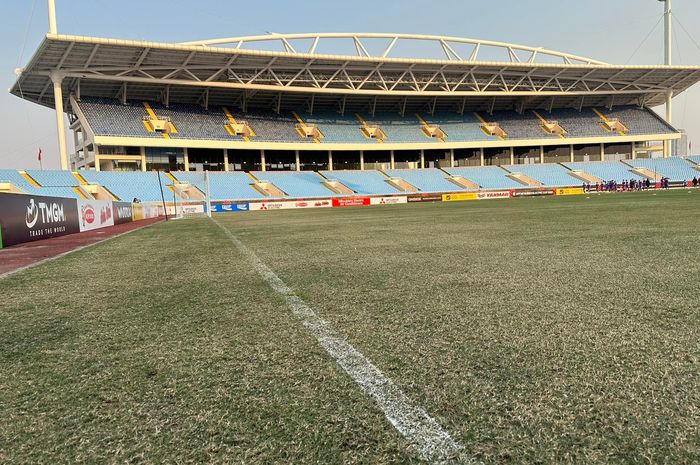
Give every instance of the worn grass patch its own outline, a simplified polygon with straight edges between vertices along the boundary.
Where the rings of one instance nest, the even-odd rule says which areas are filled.
[[[156,226],[69,256],[0,281],[0,463],[229,463],[252,464],[283,463],[415,463],[414,453],[374,406],[304,330],[283,304],[233,248],[223,232],[205,219]]]
[[[217,217],[327,321],[435,419],[474,457],[489,463],[699,463],[700,459],[700,193],[680,192],[560,198],[223,215]],[[418,463],[414,452],[352,380],[342,372],[211,221],[204,219],[161,224],[0,280],[0,463],[315,463]]]
[[[490,463],[697,463],[700,459],[700,263],[700,192],[682,192],[517,200],[502,202],[419,205],[324,212],[302,212],[220,217],[226,224],[288,283],[419,404],[423,406],[476,457]]]

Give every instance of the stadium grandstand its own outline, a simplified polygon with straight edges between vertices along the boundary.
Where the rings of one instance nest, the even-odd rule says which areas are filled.
[[[583,183],[664,177],[687,182],[698,172],[694,161],[672,157],[682,155],[683,133],[649,109],[667,102],[700,80],[700,67],[614,65],[576,55],[520,45],[450,37],[403,34],[319,33],[254,36],[171,44],[70,36],[49,33],[11,90],[14,95],[58,111],[62,166],[68,173],[1,172],[2,190],[116,199],[201,198],[202,180],[190,173],[213,172],[211,189],[216,200],[245,200],[261,198],[308,198],[361,195],[574,186]],[[434,46],[443,56],[417,54],[411,59],[394,56],[394,49],[420,41]],[[357,54],[320,52],[340,42],[353,45]],[[69,156],[62,114],[68,114],[75,148]],[[381,53],[370,53],[369,43],[384,43]]]

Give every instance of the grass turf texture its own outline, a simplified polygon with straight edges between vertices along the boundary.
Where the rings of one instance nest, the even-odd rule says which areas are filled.
[[[240,214],[217,217],[341,334],[442,425],[470,454],[489,463],[696,463],[700,458],[700,269],[700,193],[674,192],[384,207]],[[0,461],[8,463],[98,461],[272,463],[412,463],[416,457],[378,410],[322,350],[212,222],[202,219],[155,226],[0,281]]]

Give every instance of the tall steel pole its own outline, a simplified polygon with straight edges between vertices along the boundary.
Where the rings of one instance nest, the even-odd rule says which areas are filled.
[[[665,30],[664,65],[671,66],[673,62],[672,51],[672,22],[673,18],[672,5],[672,0],[660,0],[665,2]],[[669,89],[666,93],[666,101],[665,105],[666,109],[666,121],[668,124],[672,124],[673,111],[672,106],[673,91]],[[672,146],[669,140],[665,145],[664,156],[669,158],[672,154]]]
[[[57,34],[56,9],[55,11],[55,0],[48,0],[48,5],[49,27],[49,33],[53,34]]]
[[[69,169],[68,153],[66,131],[64,117],[64,111],[62,85],[63,77],[57,74],[53,74],[51,78],[53,82],[54,93],[54,97],[56,112],[57,129],[61,169],[65,171]],[[49,34],[57,34],[57,28],[55,0],[48,0],[48,8],[49,30]]]

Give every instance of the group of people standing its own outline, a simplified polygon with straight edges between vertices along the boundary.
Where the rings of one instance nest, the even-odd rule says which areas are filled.
[[[614,192],[623,191],[621,192],[647,190],[651,188],[651,182],[649,179],[643,180],[633,180],[624,180],[620,183],[613,180],[594,184],[586,183],[583,186],[584,191],[588,193],[591,192]],[[664,178],[666,181],[665,187],[662,179],[662,188],[668,188],[668,179]]]

